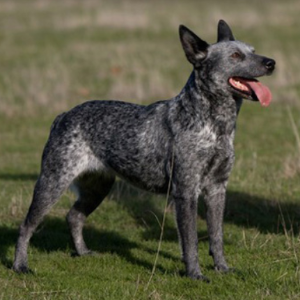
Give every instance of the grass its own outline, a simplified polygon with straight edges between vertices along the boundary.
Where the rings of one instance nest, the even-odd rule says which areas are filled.
[[[0,299],[183,299],[300,299],[300,275],[299,270],[300,248],[299,232],[300,212],[300,168],[298,135],[300,131],[299,78],[299,21],[300,5],[296,0],[281,1],[275,0],[245,2],[234,0],[204,2],[195,0],[155,1],[122,0],[104,1],[88,0],[83,2],[72,0],[57,1],[37,0],[18,1],[14,0],[0,0],[0,63],[2,72],[0,80]],[[200,261],[203,272],[212,280],[210,285],[184,278],[184,268],[181,262],[174,219],[171,208],[167,210],[161,246],[153,278],[152,273],[161,232],[165,198],[145,193],[118,181],[110,196],[88,220],[84,232],[88,246],[96,252],[95,256],[78,258],[72,256],[73,248],[64,218],[75,198],[68,191],[53,209],[32,239],[29,251],[29,264],[33,272],[27,275],[15,275],[11,269],[18,226],[24,217],[30,203],[34,184],[39,172],[41,152],[48,136],[51,123],[56,115],[88,99],[122,99],[146,104],[156,100],[170,98],[178,93],[187,80],[191,67],[186,61],[178,39],[177,29],[180,22],[190,27],[204,39],[210,42],[215,41],[217,20],[223,18],[230,24],[236,37],[255,46],[257,52],[276,58],[278,68],[273,76],[261,80],[272,89],[274,100],[267,110],[256,103],[245,102],[239,117],[235,144],[236,160],[228,188],[224,230],[225,250],[229,264],[237,271],[226,276],[215,273],[211,259],[208,255],[208,243],[203,204],[200,198],[198,224]]]

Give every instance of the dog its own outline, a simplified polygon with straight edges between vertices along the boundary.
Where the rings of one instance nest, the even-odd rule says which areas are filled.
[[[144,190],[157,193],[167,193],[170,184],[170,197],[174,204],[179,238],[187,276],[193,279],[209,281],[201,272],[198,260],[197,217],[197,204],[200,193],[204,198],[209,239],[209,254],[213,257],[215,270],[226,273],[230,270],[225,260],[223,248],[223,221],[226,187],[234,161],[234,149],[233,145],[237,116],[244,99],[259,101],[263,107],[269,105],[272,96],[270,90],[255,78],[271,74],[275,67],[275,60],[256,54],[253,47],[235,39],[226,21],[220,20],[218,24],[218,37],[216,43],[210,45],[186,27],[180,24],[179,33],[181,43],[187,59],[193,66],[192,72],[185,86],[176,97],[145,106],[117,101],[88,101],[58,116],[52,124],[51,131],[42,156],[41,171],[35,186],[32,202],[26,217],[20,226],[13,267],[16,272],[28,272],[27,253],[30,238],[38,225],[46,214],[71,184],[79,197],[67,215],[68,222],[76,251],[80,256],[91,253],[83,240],[82,230],[86,219],[100,204],[108,194],[117,176]]]

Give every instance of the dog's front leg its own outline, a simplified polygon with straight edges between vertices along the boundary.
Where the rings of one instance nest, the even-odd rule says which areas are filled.
[[[198,198],[195,194],[194,198],[189,192],[185,191],[185,193],[180,193],[177,188],[176,195],[173,195],[173,199],[175,203],[176,211],[176,216],[179,238],[181,243],[182,251],[182,257],[186,267],[187,276],[193,279],[197,279],[207,281],[209,280],[206,277],[202,275],[199,264],[198,257],[198,248],[197,225],[196,223],[197,219],[197,206]],[[189,195],[188,197],[183,195]]]
[[[223,185],[213,186],[205,190],[204,194],[204,198],[207,210],[206,215],[210,247],[209,252],[212,256],[214,260],[215,270],[222,272],[228,272],[229,270],[224,256],[223,243],[223,222],[225,203],[225,195],[226,193],[225,184],[221,184]]]

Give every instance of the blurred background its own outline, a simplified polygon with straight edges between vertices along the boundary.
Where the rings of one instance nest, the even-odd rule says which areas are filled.
[[[255,46],[257,52],[276,59],[277,63],[277,70],[274,76],[263,80],[272,90],[275,102],[298,104],[299,88],[299,54],[300,2],[293,0],[240,1],[236,0],[214,1],[172,0],[114,0],[108,1],[88,0],[84,1],[74,0],[51,1],[47,0],[0,0],[0,64],[1,68],[0,83],[0,115],[13,116],[20,115],[53,114],[69,108],[88,99],[121,99],[142,103],[149,103],[155,100],[170,98],[177,94],[184,85],[189,75],[191,67],[185,58],[178,37],[178,26],[183,23],[209,43],[215,42],[218,19],[223,19],[229,23],[236,38]]]

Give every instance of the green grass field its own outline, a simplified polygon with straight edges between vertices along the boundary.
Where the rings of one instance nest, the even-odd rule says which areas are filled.
[[[174,0],[160,1],[122,0],[100,1],[0,0],[0,272],[0,300],[16,299],[113,299],[189,300],[200,299],[300,299],[300,138],[300,57],[300,2],[295,0],[237,1],[219,1]],[[217,21],[222,18],[229,23],[236,38],[255,46],[256,52],[274,58],[277,62],[277,70],[273,76],[261,80],[270,87],[273,94],[273,102],[269,108],[263,108],[257,103],[245,101],[239,117],[235,143],[236,160],[228,188],[224,230],[225,248],[229,265],[235,267],[236,272],[226,275],[214,272],[212,259],[208,255],[208,244],[203,204],[200,198],[198,226],[200,263],[203,271],[211,280],[210,284],[190,280],[184,276],[184,267],[181,260],[172,208],[168,209],[161,248],[153,278],[151,274],[157,252],[166,198],[139,191],[119,181],[114,190],[101,206],[88,220],[84,232],[88,246],[98,254],[88,257],[73,257],[73,249],[65,217],[75,198],[68,191],[52,210],[32,239],[29,251],[29,265],[33,272],[27,275],[17,275],[11,269],[19,225],[26,213],[30,203],[34,184],[39,172],[42,149],[47,139],[52,120],[61,112],[89,99],[119,99],[147,104],[160,99],[167,99],[176,95],[184,85],[192,69],[185,58],[178,37],[178,26],[182,23],[194,30],[201,37],[211,43],[215,41]]]

